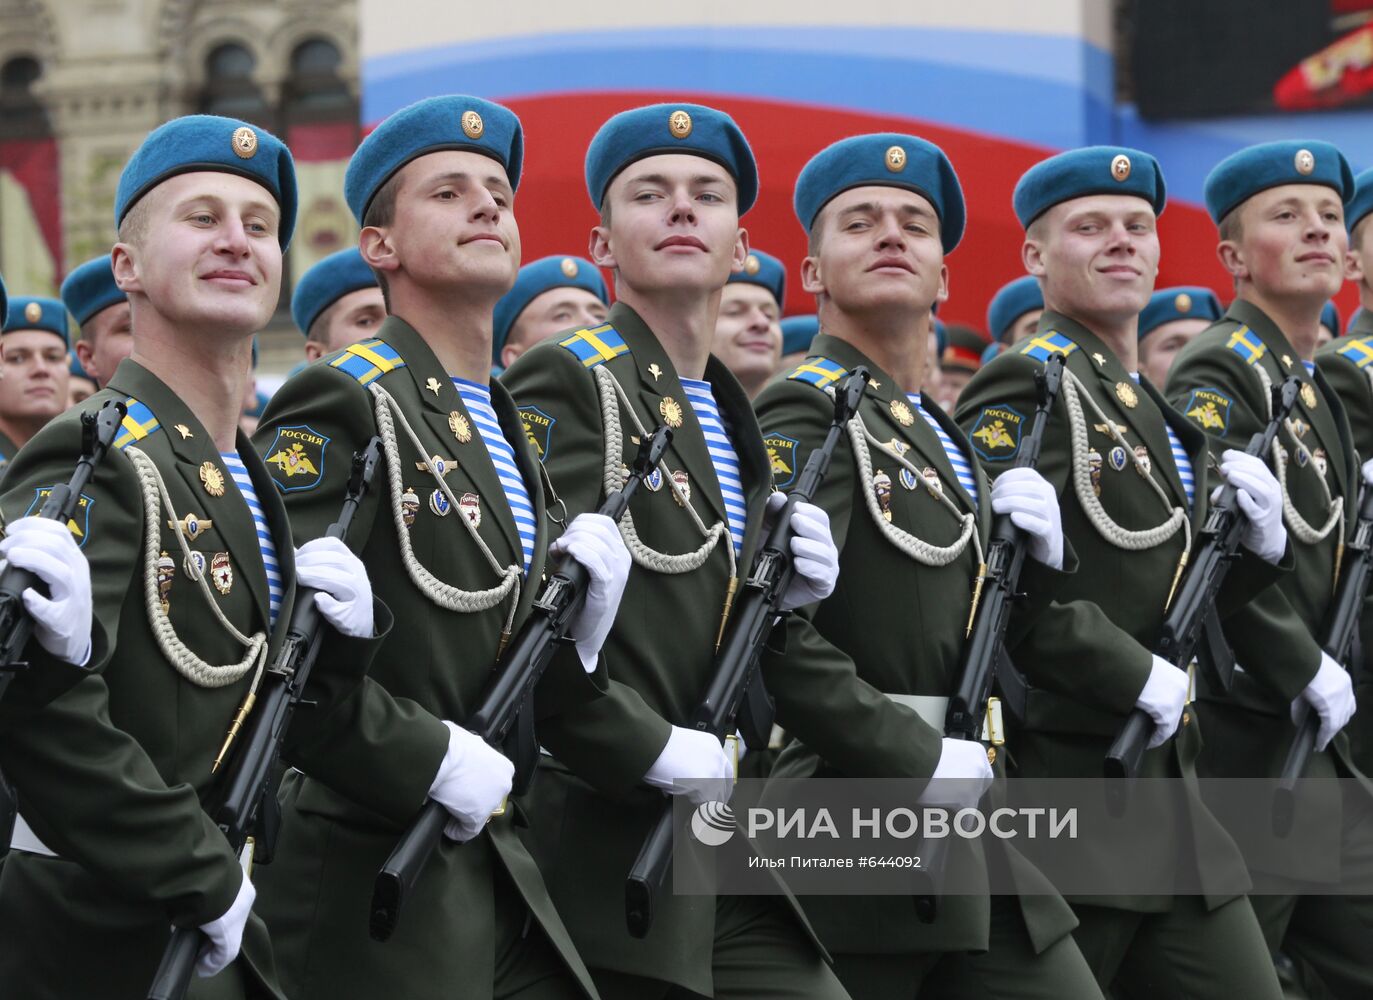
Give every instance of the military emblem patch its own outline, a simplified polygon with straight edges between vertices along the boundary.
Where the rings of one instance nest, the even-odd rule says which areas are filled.
[[[781,434],[769,434],[764,438],[775,486],[779,488],[785,488],[794,482],[798,473],[796,454],[798,440]]]
[[[551,444],[551,432],[557,420],[534,406],[527,406],[519,408],[525,434],[540,461],[545,461]]]
[[[1199,388],[1193,390],[1189,399],[1183,409],[1185,415],[1207,432],[1222,438],[1226,437],[1232,399],[1214,388]]]
[[[306,425],[292,425],[279,428],[276,437],[267,450],[266,462],[270,476],[282,493],[298,492],[313,489],[322,481],[325,465],[325,449],[330,439]]]
[[[974,449],[981,458],[990,461],[1000,461],[1012,459],[1018,453],[1024,421],[1024,415],[1008,406],[989,406],[982,409],[970,435]]]
[[[67,526],[75,538],[79,547],[84,547],[90,533],[90,512],[94,502],[93,498],[83,493],[78,499],[75,514],[67,521]],[[35,488],[35,496],[24,516],[37,514],[50,495],[54,486]]]

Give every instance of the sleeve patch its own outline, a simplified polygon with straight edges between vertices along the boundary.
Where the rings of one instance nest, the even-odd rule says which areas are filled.
[[[1232,399],[1216,388],[1195,388],[1183,408],[1185,415],[1207,433],[1222,438],[1226,437]]]
[[[809,357],[785,377],[790,380],[802,381],[825,390],[847,374],[847,369],[837,362],[820,356]]]
[[[551,446],[551,434],[557,420],[533,405],[518,407],[525,434],[540,461],[545,461]]]
[[[1258,362],[1266,352],[1266,347],[1253,331],[1246,326],[1241,327],[1231,334],[1227,342],[1227,347],[1231,350],[1240,355],[1247,364],[1252,365]]]
[[[1068,338],[1059,333],[1051,331],[1037,335],[1027,340],[1018,352],[1029,356],[1042,363],[1047,361],[1052,354],[1061,354],[1066,356],[1077,350],[1077,344]]]
[[[1010,406],[996,405],[983,407],[969,435],[976,453],[982,458],[989,461],[1004,461],[1012,459],[1018,454],[1024,422],[1024,415]]]
[[[280,427],[271,445],[267,448],[265,461],[269,469],[269,475],[282,493],[301,492],[317,488],[322,481],[325,467],[325,450],[331,438],[320,434],[307,425],[289,425]]]
[[[1357,338],[1351,340],[1338,351],[1340,355],[1348,359],[1360,369],[1366,368],[1373,360],[1373,338]]]
[[[629,352],[629,347],[612,325],[608,324],[592,329],[584,329],[558,342],[560,346],[572,353],[584,367],[591,369]]]
[[[95,501],[89,495],[82,493],[78,499],[74,516],[66,523],[80,547],[84,547],[90,535],[90,513]],[[36,487],[34,498],[24,516],[36,515],[51,494],[55,486]]]
[[[790,486],[796,479],[798,474],[797,449],[799,443],[797,439],[781,434],[767,434],[764,438],[775,486],[781,489]]]

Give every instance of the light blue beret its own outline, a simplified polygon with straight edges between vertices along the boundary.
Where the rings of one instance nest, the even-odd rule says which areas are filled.
[[[990,360],[999,355],[1005,349],[1005,345],[999,341],[994,340],[984,348],[981,357],[981,363],[984,367]]]
[[[463,95],[447,95],[424,99],[387,117],[365,138],[350,160],[344,178],[345,199],[360,225],[375,194],[400,169],[418,157],[443,150],[463,150],[479,153],[494,159],[504,167],[512,189],[518,189],[523,159],[523,133],[518,117],[506,107],[475,97]]]
[[[1347,203],[1345,212],[1346,226],[1351,232],[1362,219],[1373,211],[1373,168],[1362,172],[1355,177],[1355,187],[1352,199]]]
[[[1019,318],[1030,311],[1045,308],[1042,291],[1036,277],[1026,275],[1003,285],[993,297],[988,307],[987,317],[988,329],[993,341],[1000,341]]]
[[[292,296],[291,309],[293,320],[303,334],[308,334],[310,327],[323,312],[345,295],[361,289],[377,287],[378,283],[374,273],[364,260],[358,248],[352,247],[334,253],[320,260],[307,270],[296,285]]]
[[[757,250],[749,252],[742,271],[730,274],[729,283],[745,283],[757,285],[769,291],[781,308],[784,303],[785,281],[785,268],[781,261],[770,255]]]
[[[1046,211],[1060,203],[1089,195],[1120,194],[1138,197],[1150,202],[1157,216],[1162,214],[1166,204],[1166,185],[1158,161],[1149,154],[1132,148],[1117,146],[1091,146],[1064,152],[1036,164],[1021,177],[1013,192],[1013,204],[1017,217],[1025,228]]]
[[[607,287],[598,268],[590,261],[577,257],[554,255],[533,262],[520,268],[514,285],[495,305],[493,315],[493,359],[499,364],[499,356],[508,338],[511,327],[534,298],[551,289],[567,287],[584,289],[597,297],[602,303],[609,304]]]
[[[1201,319],[1212,321],[1219,319],[1225,312],[1214,292],[1208,288],[1199,286],[1176,286],[1155,291],[1140,316],[1138,327],[1138,338],[1142,340],[1145,336],[1164,324],[1183,319]]]
[[[128,297],[115,283],[110,255],[106,254],[86,262],[71,271],[61,285],[60,296],[78,325],[83,325],[95,315],[107,307],[126,301]]]
[[[940,148],[915,136],[893,133],[877,133],[846,138],[827,147],[808,162],[797,179],[794,195],[794,210],[801,224],[808,232],[824,205],[845,191],[862,186],[885,186],[911,190],[924,197],[931,203],[940,221],[942,246],[947,254],[960,243],[965,227],[965,205],[960,184],[950,161]]]
[[[7,333],[26,330],[40,330],[56,334],[70,347],[67,310],[62,302],[53,298],[16,296],[9,299],[7,312],[2,332]]]
[[[1317,140],[1286,140],[1247,147],[1222,160],[1207,176],[1204,186],[1205,203],[1212,219],[1217,223],[1247,199],[1267,189],[1288,184],[1313,184],[1331,187],[1346,204],[1354,195],[1355,184],[1350,166],[1338,149],[1330,143]]]
[[[1330,301],[1323,307],[1319,323],[1331,330],[1335,337],[1339,337],[1341,332],[1340,325],[1340,317],[1336,306],[1333,301]]]
[[[738,211],[741,216],[751,208],[756,199],[759,185],[757,168],[753,153],[741,130],[729,115],[719,110],[695,104],[676,103],[644,106],[619,113],[607,121],[593,137],[586,155],[585,176],[588,192],[595,207],[600,209],[611,181],[630,164],[651,156],[675,154],[696,155],[715,162],[725,168],[735,180],[738,191]]]
[[[782,318],[780,322],[783,337],[782,354],[787,355],[807,351],[811,343],[819,332],[818,316],[811,314],[801,314]]]
[[[200,171],[222,172],[240,175],[260,184],[273,194],[281,209],[280,245],[284,248],[289,244],[296,220],[298,196],[294,163],[289,149],[270,132],[240,120],[212,115],[192,115],[173,119],[151,132],[131,157],[120,176],[115,199],[115,220],[117,228],[133,205],[156,185],[177,174]]]

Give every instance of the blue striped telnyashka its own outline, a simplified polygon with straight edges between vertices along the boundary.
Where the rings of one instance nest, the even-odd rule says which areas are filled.
[[[270,625],[274,628],[284,595],[284,585],[270,528],[248,472],[237,451],[220,452],[221,458],[245,501],[252,515],[269,586]]]
[[[708,450],[718,481],[736,554],[742,552],[747,518],[747,507],[741,479],[738,457],[723,423],[718,405],[709,382],[681,377],[681,383],[703,430]]]
[[[489,385],[482,385],[453,376],[452,381],[473,420],[493,462],[512,514],[521,544],[524,570],[528,572],[533,560],[537,528],[533,503],[516,461],[515,451],[505,437],[491,402],[491,391]]]

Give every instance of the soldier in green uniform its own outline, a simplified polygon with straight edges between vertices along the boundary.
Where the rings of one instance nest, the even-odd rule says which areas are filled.
[[[374,336],[386,315],[385,305],[376,277],[356,247],[350,247],[323,258],[306,271],[297,283],[292,295],[291,312],[296,326],[305,337],[304,353],[307,363]]]
[[[542,728],[545,745],[555,733],[565,744],[543,761],[531,795],[531,843],[557,903],[606,1000],[699,996],[727,998],[846,996],[799,917],[781,899],[661,895],[652,931],[642,941],[630,937],[625,924],[623,881],[663,806],[661,791],[682,793],[678,778],[717,778],[723,792],[734,765],[714,736],[686,726],[706,690],[729,596],[750,565],[763,534],[763,516],[772,481],[769,459],[740,383],[710,353],[721,294],[731,272],[744,268],[749,246],[738,220],[756,199],[758,184],[753,154],[737,125],[721,111],[692,104],[663,104],[622,112],[603,125],[587,151],[587,189],[602,218],[591,237],[591,259],[615,273],[617,299],[605,324],[544,343],[521,356],[503,376],[542,452],[550,483],[569,513],[594,509],[635,451],[633,441],[663,422],[675,431],[667,458],[634,499],[620,527],[634,559],[633,580],[605,650],[612,684],[609,695]],[[838,562],[822,512],[801,504],[793,521],[798,577],[784,601],[790,608],[809,603],[831,590]]]
[[[796,182],[795,206],[810,243],[801,271],[804,289],[817,296],[822,332],[799,367],[766,388],[755,404],[781,489],[795,482],[801,461],[824,440],[834,411],[829,393],[850,369],[862,364],[873,374],[869,390],[815,500],[827,513],[841,554],[839,586],[829,598],[791,619],[786,659],[768,679],[780,711],[804,720],[773,772],[780,777],[930,778],[936,803],[954,778],[978,794],[994,777],[983,744],[942,738],[948,695],[957,685],[974,585],[994,510],[1007,513],[1029,532],[1031,558],[1020,584],[1031,596],[1012,634],[1027,632],[1065,563],[1057,500],[1049,484],[1030,469],[1009,474],[991,486],[957,424],[921,392],[926,365],[928,312],[947,282],[945,255],[958,245],[964,226],[964,202],[953,167],[940,149],[912,135],[876,134],[843,139],[812,158]],[[1102,994],[1070,935],[1076,922],[1066,904],[1022,857],[997,845],[995,862],[976,844],[960,841],[947,864],[984,872],[988,864],[1007,865],[1032,896],[953,895],[939,899],[935,923],[921,923],[909,896],[807,897],[805,910],[834,958],[842,980],[855,999],[982,993],[1001,997],[1098,997]],[[868,720],[848,706],[865,704]]]
[[[990,362],[965,389],[956,417],[993,474],[1007,467],[1036,400],[1032,374],[1054,352],[1067,356],[1064,384],[1046,431],[1038,469],[1062,496],[1064,532],[1080,559],[1080,570],[1060,586],[1055,603],[1037,621],[1035,647],[1014,657],[1028,685],[1023,716],[1010,731],[1018,773],[1032,777],[1098,778],[1112,741],[1133,708],[1145,710],[1156,726],[1140,772],[1143,777],[1182,779],[1189,796],[1176,837],[1158,837],[1142,855],[1121,860],[1099,843],[1083,842],[1080,866],[1106,881],[1123,862],[1154,875],[1165,895],[1080,895],[1069,898],[1081,923],[1074,936],[1102,986],[1129,995],[1184,997],[1278,996],[1278,984],[1252,907],[1233,887],[1244,882],[1243,860],[1230,837],[1200,801],[1194,774],[1202,736],[1188,701],[1188,676],[1151,652],[1189,540],[1203,522],[1209,492],[1205,437],[1164,403],[1158,390],[1137,375],[1137,320],[1152,291],[1160,257],[1155,218],[1165,205],[1165,185],[1157,162],[1146,153],[1119,147],[1089,147],[1054,156],[1030,169],[1017,184],[1013,205],[1026,233],[1022,256],[1028,272],[1040,280],[1046,307],[1035,336]],[[1241,490],[1239,503],[1248,520],[1241,563],[1228,575],[1221,613],[1242,602],[1255,587],[1269,585],[1286,550],[1275,483],[1258,459],[1227,451],[1220,469]],[[1166,889],[1186,870],[1196,868],[1203,895],[1167,896]]]
[[[0,378],[0,469],[44,426],[67,408],[69,368],[67,353],[70,347],[67,311],[61,300],[38,297],[11,297],[0,337],[0,355],[3,359],[3,372]]]
[[[1319,714],[1320,730],[1306,777],[1356,777],[1365,787],[1342,797],[1332,782],[1313,783],[1322,819],[1310,821],[1302,850],[1294,849],[1260,823],[1244,846],[1255,885],[1253,904],[1270,947],[1308,961],[1338,996],[1373,995],[1373,964],[1369,961],[1365,929],[1373,923],[1373,899],[1299,894],[1304,886],[1368,876],[1373,864],[1373,794],[1352,760],[1344,728],[1356,708],[1351,677],[1320,646],[1343,546],[1362,475],[1343,404],[1314,362],[1321,310],[1343,281],[1347,236],[1343,206],[1354,193],[1353,177],[1341,152],[1325,142],[1283,141],[1247,148],[1221,162],[1206,179],[1206,202],[1220,233],[1219,258],[1235,279],[1237,297],[1223,317],[1182,351],[1169,375],[1168,396],[1172,403],[1207,432],[1213,453],[1245,440],[1269,418],[1269,387],[1294,374],[1303,381],[1298,402],[1270,457],[1282,487],[1284,516],[1296,561],[1295,570],[1226,624],[1241,671],[1228,695],[1204,692],[1199,706],[1207,732],[1200,772],[1214,776],[1259,778],[1279,775],[1295,732],[1293,721],[1311,710]]]
[[[540,468],[510,397],[489,379],[493,306],[515,281],[521,244],[512,206],[524,156],[522,128],[510,110],[476,98],[453,95],[424,100],[388,117],[357,149],[346,172],[345,194],[362,228],[359,247],[387,295],[388,317],[377,335],[309,365],[274,395],[255,438],[300,538],[319,537],[333,518],[352,454],[376,434],[382,437],[387,476],[358,509],[349,538],[397,620],[368,677],[359,678],[351,661],[320,661],[317,708],[296,718],[285,756],[298,769],[282,782],[283,834],[263,888],[261,907],[273,930],[286,985],[293,997],[532,998],[595,996],[593,988],[516,828],[525,818],[518,805],[492,817],[511,789],[512,763],[464,727],[510,634],[527,617],[551,552],[567,552],[591,573],[587,601],[536,694],[536,710],[550,717],[580,698],[597,698],[605,686],[597,654],[627,576],[628,557],[610,520],[593,513],[577,520],[550,551]],[[444,806],[452,818],[389,942],[369,938],[367,917],[374,876],[427,796]]]
[[[1039,317],[1044,307],[1042,292],[1036,278],[1027,275],[1010,282],[1000,288],[989,303],[987,317],[989,334],[994,342],[1011,346],[1036,332]]]
[[[1181,349],[1223,314],[1223,309],[1214,292],[1207,288],[1196,286],[1184,286],[1157,290],[1141,314],[1139,324],[1139,362],[1141,374],[1157,387],[1166,385],[1168,372]]]
[[[32,535],[89,562],[94,621],[68,639],[89,647],[88,671],[62,685],[42,656],[14,683],[0,707],[0,765],[18,789],[21,814],[0,879],[0,978],[8,995],[27,998],[143,997],[174,925],[200,928],[207,937],[195,997],[280,997],[265,926],[248,915],[255,893],[246,873],[252,857],[237,858],[201,805],[215,795],[215,762],[236,750],[225,737],[283,639],[297,580],[326,591],[317,603],[332,624],[324,657],[360,658],[375,612],[361,565],[325,542],[294,551],[283,509],[262,464],[235,428],[253,333],[266,323],[278,303],[282,256],[296,217],[296,186],[290,153],[270,134],[232,119],[194,115],[172,121],[150,134],[126,166],[117,189],[113,271],[130,301],[136,348],[83,410],[117,399],[128,406],[122,429],[67,526],[29,517],[55,483],[65,482],[82,447],[79,414],[71,411],[45,427],[9,466],[0,503],[8,525],[6,553],[14,563]],[[55,602],[69,605],[82,588],[49,580]],[[40,616],[38,641],[51,650]],[[36,614],[46,603],[28,599]]]
[[[567,256],[549,256],[522,266],[514,286],[498,303],[494,311],[493,362],[497,374],[531,347],[567,329],[594,327],[604,323],[609,304],[606,286],[598,268],[588,260]]]
[[[61,285],[60,296],[80,329],[74,352],[85,375],[99,387],[108,382],[118,365],[132,351],[132,331],[127,297],[115,280],[109,255],[104,255],[84,263],[71,271]]]

